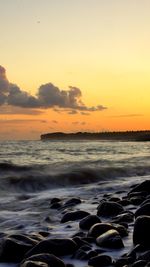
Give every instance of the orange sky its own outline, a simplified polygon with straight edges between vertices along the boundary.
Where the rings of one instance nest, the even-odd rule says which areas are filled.
[[[1,60],[0,64],[6,71],[4,80],[0,72],[0,140],[15,139],[39,139],[41,133],[56,131],[109,131],[150,129],[150,63],[150,18],[149,14],[150,6],[150,0],[105,0],[80,0],[76,1],[64,0],[51,1],[47,0],[5,0],[0,3]],[[14,93],[12,84],[16,84],[18,89]],[[7,86],[2,85],[5,79],[7,82]],[[45,86],[40,92],[41,85]],[[97,108],[100,104],[101,108]]]

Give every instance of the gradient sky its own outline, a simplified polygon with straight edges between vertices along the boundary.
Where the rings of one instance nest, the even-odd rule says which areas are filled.
[[[6,102],[0,105],[0,139],[39,139],[40,134],[48,132],[59,131],[69,132],[74,131],[102,131],[135,130],[150,129],[150,4],[150,0],[43,0],[0,0],[0,65],[6,70],[7,82],[17,85],[23,98],[23,90],[37,102],[36,107],[24,105],[18,100]],[[53,103],[45,105],[38,96],[40,85],[46,86],[50,84],[58,88],[60,95],[64,89],[66,93],[65,105],[59,99],[59,104]],[[80,97],[75,96],[72,102],[68,102],[69,86],[80,89]],[[52,91],[50,87],[48,98],[52,97]],[[8,91],[3,93],[8,96]]]

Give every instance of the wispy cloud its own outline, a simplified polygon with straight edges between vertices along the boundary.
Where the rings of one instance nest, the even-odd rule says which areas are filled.
[[[144,115],[142,114],[125,114],[121,115],[117,115],[111,116],[108,117],[115,118],[123,118],[128,117],[126,118],[135,117],[140,117]]]
[[[57,87],[51,83],[44,84],[39,87],[36,96],[34,96],[21,89],[18,85],[10,83],[7,78],[5,69],[0,65],[0,105],[7,105],[24,108],[36,109],[41,108],[39,109],[56,108],[63,109],[70,112],[69,114],[74,114],[81,111],[81,114],[86,115],[82,112],[88,112],[101,111],[107,109],[104,105],[100,105],[90,107],[85,105],[82,100],[82,91],[78,88],[70,85],[68,90],[63,90]]]

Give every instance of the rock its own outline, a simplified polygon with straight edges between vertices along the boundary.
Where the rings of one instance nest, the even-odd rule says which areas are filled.
[[[133,263],[133,262],[132,258],[128,257],[123,257],[118,259],[117,259],[115,263],[115,267],[122,267],[127,265],[127,267],[129,263],[131,267],[131,263]]]
[[[25,259],[21,264],[20,267],[31,267],[33,266],[29,265],[29,262],[41,262],[45,263],[50,267],[65,267],[65,265],[63,261],[57,257],[53,255],[49,254],[37,254]]]
[[[35,254],[48,253],[53,254],[56,256],[64,256],[72,254],[76,251],[77,247],[77,244],[70,238],[58,238],[54,239],[48,239],[40,242],[29,251],[26,255],[26,257],[27,257],[31,256]]]
[[[134,226],[133,237],[133,241],[135,245],[138,244],[139,244],[145,247],[150,247],[150,229],[149,231],[150,227],[150,216],[139,216],[136,220]]]
[[[139,260],[135,261],[132,265],[132,267],[145,267],[146,265],[146,261],[142,260]]]
[[[132,204],[131,203],[129,199],[123,199],[118,202],[118,203],[123,206],[127,206]]]
[[[79,248],[73,256],[73,258],[80,260],[87,260],[88,258],[88,257],[85,251],[80,248],[80,250]]]
[[[29,260],[27,261],[25,261],[22,265],[21,263],[20,267],[49,267],[47,263],[39,261],[33,261]]]
[[[0,261],[3,262],[12,262],[16,263],[21,261],[24,257],[24,256],[27,252],[28,251],[33,247],[33,244],[31,240],[20,235],[20,239],[19,241],[19,236],[18,234],[18,239],[14,237],[9,236],[5,237],[2,239],[0,239]]]
[[[52,198],[50,204],[52,204],[60,202],[62,200],[60,198],[54,197],[56,198]]]
[[[150,250],[149,250],[147,251],[146,251],[141,255],[136,259],[138,260],[144,260],[148,262],[150,261]]]
[[[82,238],[78,237],[74,237],[73,240],[77,245],[77,248],[80,248],[82,246],[86,246],[84,245],[89,246],[88,242],[84,241]]]
[[[97,267],[101,267],[110,266],[112,263],[112,258],[110,256],[106,255],[99,255],[97,256],[96,256],[92,258],[88,261],[88,265],[90,266]]]
[[[113,217],[113,222],[120,223],[120,222],[124,222],[128,223],[133,222],[134,218],[134,215],[130,212],[125,212],[127,213],[123,213],[118,215],[114,218]]]
[[[150,180],[147,180],[145,181],[140,184],[139,184],[133,188],[130,192],[130,193],[135,192],[139,192],[144,191],[148,193],[146,194],[150,194]]]
[[[111,248],[119,249],[123,247],[124,247],[124,245],[121,238],[119,234],[116,230],[112,229],[113,230],[108,230],[108,231],[101,235],[96,239],[96,243],[97,245],[102,247]]]
[[[91,227],[92,226],[97,223],[101,223],[101,221],[99,217],[95,215],[89,215],[87,216],[80,221],[79,223],[79,227],[84,230],[89,230]]]
[[[98,207],[97,215],[99,216],[106,217],[112,217],[117,215],[122,212],[123,212],[123,207],[118,203],[110,201],[103,201],[105,202],[101,202]]]
[[[91,214],[89,214],[89,213],[85,211],[79,210],[80,211],[75,211],[64,213],[66,214],[62,217],[61,222],[62,223],[66,223],[64,222],[79,220]]]
[[[139,216],[144,215],[150,216],[150,203],[148,203],[143,205],[138,209],[136,210],[135,214],[135,218]]]
[[[73,206],[77,205],[81,203],[81,199],[77,198],[73,197],[75,198],[72,198],[68,200],[63,204],[66,206]]]
[[[117,224],[103,223],[98,223],[94,225],[90,228],[88,235],[92,237],[96,238],[107,231],[112,229],[117,230],[122,237],[129,235],[128,234],[126,228],[122,225]]]
[[[62,207],[62,204],[58,202],[51,204],[50,209],[58,209]]]
[[[144,197],[136,196],[132,197],[130,199],[131,204],[135,205],[139,205],[142,204],[145,199]]]

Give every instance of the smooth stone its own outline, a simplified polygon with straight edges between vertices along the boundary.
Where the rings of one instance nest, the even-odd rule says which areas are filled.
[[[3,262],[12,262],[17,263],[21,261],[24,257],[24,256],[33,246],[32,242],[27,242],[27,240],[17,240],[17,239],[10,236],[7,237],[2,238],[4,239],[0,239],[0,261]]]
[[[60,202],[62,200],[60,198],[54,197],[56,198],[52,198],[50,202],[50,204],[52,204]]]
[[[136,196],[132,197],[130,199],[131,204],[135,205],[139,205],[142,204],[145,199],[144,197]]]
[[[132,265],[132,267],[145,267],[147,262],[144,260],[139,260],[135,261]]]
[[[77,247],[77,244],[70,238],[58,238],[54,239],[48,239],[40,242],[29,251],[26,255],[26,257],[27,257],[31,256],[35,254],[48,253],[53,254],[56,256],[64,256],[72,254],[76,251]]]
[[[116,259],[115,266],[116,267],[121,267],[127,265],[127,267],[129,263],[131,267],[131,263],[133,263],[134,259],[133,259],[130,257],[123,257],[121,258],[117,260]]]
[[[81,199],[77,198],[70,198],[72,199],[68,199],[64,204],[66,206],[72,206],[80,204],[82,202]]]
[[[127,206],[132,204],[131,203],[130,200],[126,199],[123,199],[118,202],[118,203],[123,206]]]
[[[101,223],[101,222],[100,218],[96,215],[89,215],[87,216],[80,221],[79,223],[79,227],[84,230],[89,230],[93,225],[97,223]]]
[[[137,218],[139,216],[143,215],[150,216],[150,203],[148,203],[143,205],[138,209],[136,210],[135,214],[135,218]]]
[[[30,257],[25,259],[21,264],[20,267],[31,267],[26,265],[26,262],[41,262],[45,263],[50,267],[65,267],[65,265],[63,261],[57,257],[51,254],[46,253],[44,254],[36,254]]]
[[[146,245],[146,247],[150,247],[150,216],[139,216],[135,221],[133,233],[133,243],[136,244],[134,245],[139,244],[145,247]]]
[[[149,195],[150,193],[150,180],[146,180],[140,184],[136,185],[130,192],[130,193],[135,192],[139,192],[144,191],[148,193]]]
[[[99,255],[97,256],[96,256],[92,258],[88,261],[88,265],[90,266],[97,267],[103,267],[108,266],[112,264],[112,258],[110,256],[106,255]]]
[[[98,224],[94,224],[89,230],[88,235],[89,236],[96,238],[107,231],[113,229],[113,228],[112,224],[108,223],[96,223]]]
[[[112,229],[113,230],[109,230],[103,234],[99,236],[96,240],[96,244],[99,246],[108,248],[112,248],[119,249],[124,247],[123,241],[122,240],[119,234],[116,230]]]
[[[58,209],[62,207],[62,204],[58,202],[54,202],[56,203],[51,204],[50,209]]]
[[[113,229],[118,231],[122,238],[123,237],[124,237],[128,235],[127,230],[123,225],[118,224],[102,223],[98,223],[94,225],[90,228],[88,235],[92,237],[96,238],[107,231]]]
[[[87,216],[90,215],[89,213],[85,211],[80,210],[78,211],[74,211],[65,213],[61,220],[61,223],[65,223],[65,222],[78,220],[82,219]]]
[[[80,250],[79,248],[73,256],[74,259],[83,260],[87,260],[88,258],[88,256],[86,252],[80,248]]]
[[[113,220],[117,223],[124,222],[128,223],[133,222],[134,218],[134,215],[129,212],[125,212],[127,213],[120,214],[113,218]]]
[[[26,261],[22,264],[21,263],[20,267],[49,267],[49,265],[47,263],[39,261],[33,261],[30,260]]]
[[[97,209],[98,209],[97,214],[98,216],[107,217],[112,217],[117,215],[122,212],[123,212],[124,209],[123,208],[120,204],[112,201],[103,201],[105,202],[101,202],[99,205]]]
[[[83,240],[82,238],[78,237],[74,237],[73,240],[77,245],[77,248],[79,248],[83,246],[89,246],[89,243]]]
[[[150,250],[149,250],[147,251],[146,251],[136,259],[140,260],[144,260],[148,262],[150,261]]]

